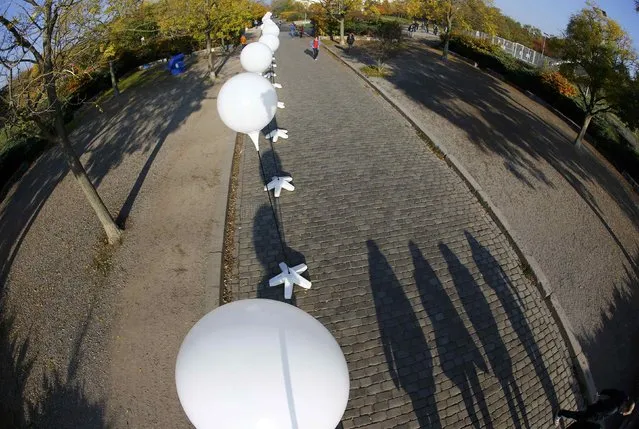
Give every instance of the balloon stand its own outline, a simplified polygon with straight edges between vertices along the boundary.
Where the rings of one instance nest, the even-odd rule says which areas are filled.
[[[176,359],[175,378],[179,400],[191,423],[198,429],[308,429],[333,429],[338,426],[346,408],[350,389],[350,381],[345,357],[336,340],[324,326],[310,315],[292,305],[268,299],[248,299],[229,303],[211,311],[194,325],[184,339]],[[259,41],[247,45],[241,52],[240,61],[245,71],[229,79],[218,92],[217,107],[221,120],[234,131],[248,135],[256,149],[263,183],[270,205],[284,260],[278,264],[281,272],[269,280],[268,288],[283,286],[285,300],[292,300],[295,286],[311,290],[312,282],[301,275],[309,269],[306,264],[291,266],[276,207],[283,190],[294,191],[293,178],[278,171],[268,180],[260,148],[260,132],[269,143],[275,168],[279,168],[273,145],[279,138],[288,139],[288,131],[278,127],[275,118],[276,110],[285,108],[275,90],[283,87],[275,81],[275,53],[279,46],[279,28],[268,13],[263,17],[262,34]]]

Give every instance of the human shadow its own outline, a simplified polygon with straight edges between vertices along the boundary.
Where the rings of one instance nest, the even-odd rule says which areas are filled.
[[[436,405],[432,355],[424,333],[411,304],[387,260],[373,240],[367,240],[369,275],[382,344],[389,372],[396,388],[402,388],[409,396],[420,427],[432,429],[440,429],[441,425]]]
[[[284,262],[290,267],[307,263],[304,255],[288,246],[280,237],[278,230],[278,217],[269,204],[263,204],[258,208],[253,221],[253,246],[255,250],[257,260],[261,263],[263,276],[257,287],[257,297],[276,300],[296,305],[296,294],[299,290],[296,285],[291,300],[285,300],[283,285],[269,287],[269,279],[280,273],[279,263]],[[301,274],[310,280],[312,280],[308,272]]]
[[[523,311],[520,297],[500,265],[488,249],[480,244],[471,233],[465,231],[464,234],[470,245],[474,262],[478,268],[485,282],[495,293],[510,322],[518,337],[519,341],[526,351],[528,357],[545,392],[546,397],[550,404],[552,409],[556,409],[559,405],[557,395],[551,378],[545,365],[544,360]]]
[[[472,425],[477,429],[491,426],[491,419],[485,397],[479,381],[478,371],[488,372],[487,366],[471,335],[466,328],[447,292],[430,265],[414,242],[410,241],[409,246],[414,268],[414,279],[424,308],[429,318],[435,333],[435,339],[441,366],[443,372],[461,393],[464,404]],[[482,422],[478,417],[477,412],[481,414]],[[477,401],[477,410],[475,405]]]
[[[307,48],[304,51],[305,54],[312,58],[313,58],[313,51],[311,49]]]
[[[21,340],[12,331],[15,318],[11,315],[4,313],[0,322],[0,394],[0,428],[24,429],[31,428],[72,428],[105,429],[110,426],[107,422],[104,404],[88,399],[81,384],[77,379],[77,367],[79,356],[79,348],[83,339],[82,332],[76,339],[65,377],[58,368],[46,371],[42,377],[39,389],[43,394],[34,398],[28,391],[27,386],[36,358],[29,353],[30,343],[30,334]]]
[[[495,319],[490,308],[489,303],[468,269],[464,266],[456,255],[444,244],[440,242],[439,249],[447,264],[462,305],[476,332],[478,338],[486,354],[494,375],[498,380],[507,402],[514,427],[522,429],[522,419],[525,429],[530,427],[524,402],[513,372],[513,363],[507,348],[502,339]]]

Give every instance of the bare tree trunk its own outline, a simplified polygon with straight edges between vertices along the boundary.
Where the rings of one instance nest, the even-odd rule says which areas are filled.
[[[113,61],[109,61],[109,68],[114,95],[116,96],[120,94],[119,89],[117,84],[117,80],[115,74],[113,65]]]
[[[109,244],[120,242],[122,232],[117,226],[87,175],[85,170],[71,146],[65,127],[62,108],[56,89],[56,79],[54,67],[54,53],[52,36],[58,23],[58,16],[60,9],[70,7],[59,4],[54,6],[53,0],[47,0],[37,7],[42,16],[44,24],[42,29],[41,52],[20,33],[4,16],[0,15],[0,23],[14,36],[16,43],[31,52],[41,72],[39,78],[43,79],[43,90],[48,102],[47,110],[53,113],[54,131],[50,130],[50,126],[38,114],[37,121],[50,140],[59,143],[73,174],[99,219],[106,233]]]
[[[442,57],[445,59],[449,58],[448,57],[449,52],[450,32],[446,32],[445,35],[444,39],[444,43]]]
[[[214,58],[212,50],[212,43],[210,31],[207,31],[205,34],[207,54],[208,64],[208,71],[211,79],[213,80],[215,79],[214,64]]]
[[[89,179],[86,171],[74,151],[64,128],[63,120],[61,114],[56,113],[56,132],[58,135],[58,141],[67,160],[67,162],[75,178],[97,216],[105,231],[109,244],[115,244],[121,241],[122,231],[119,229],[94,186]]]
[[[448,58],[449,50],[449,45],[451,37],[452,27],[452,21],[451,16],[449,13],[447,16],[447,27],[445,32],[444,43],[442,58],[446,59]]]
[[[57,95],[55,78],[53,72],[53,66],[50,53],[50,44],[44,44],[45,51],[44,62],[45,88],[49,104],[53,110],[55,130],[57,141],[60,145],[70,168],[74,176],[99,219],[106,233],[109,244],[114,244],[120,242],[122,234],[95,188],[89,179],[85,170],[72,147],[66,131],[61,106]]]
[[[580,131],[575,141],[574,140],[574,145],[578,148],[579,148],[583,147],[582,143],[590,123],[593,117],[592,115],[588,114],[586,114],[585,118]]]
[[[345,18],[342,16],[340,19],[339,24],[340,22],[340,44],[343,45],[345,44],[345,37],[344,33],[345,29]]]

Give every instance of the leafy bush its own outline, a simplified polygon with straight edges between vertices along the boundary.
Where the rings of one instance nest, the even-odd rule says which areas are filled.
[[[387,68],[387,67],[380,63],[375,64],[377,65],[369,65],[361,67],[360,69],[366,76],[371,77],[386,77],[393,73]]]
[[[541,75],[543,83],[562,95],[571,98],[577,96],[577,91],[575,87],[571,84],[569,80],[560,73],[556,71],[551,72],[543,72]]]

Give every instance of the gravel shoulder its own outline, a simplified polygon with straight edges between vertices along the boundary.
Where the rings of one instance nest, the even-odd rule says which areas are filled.
[[[220,123],[215,106],[219,83],[240,70],[237,54],[228,61],[214,86],[204,79],[206,73],[203,59],[193,61],[187,73],[176,77],[166,75],[107,102],[100,113],[87,114],[72,137],[92,180],[109,208],[127,227],[122,246],[113,250],[101,244],[101,228],[55,147],[43,155],[12,188],[0,206],[0,283],[2,287],[2,322],[0,326],[0,351],[3,401],[0,427],[108,427],[190,427],[174,394],[173,365],[181,339],[195,321],[218,303],[220,277],[219,270],[228,185],[235,134]]]

